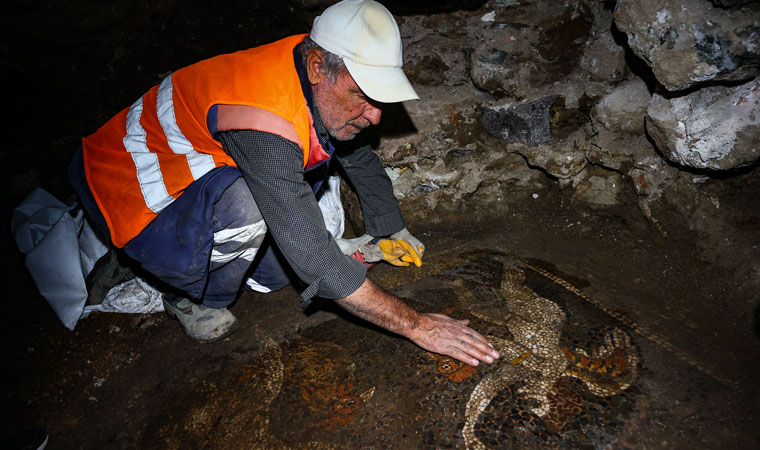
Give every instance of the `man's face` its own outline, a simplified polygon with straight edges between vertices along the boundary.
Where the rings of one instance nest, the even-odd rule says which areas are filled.
[[[339,75],[334,84],[326,77],[322,78],[319,83],[313,85],[314,100],[320,115],[330,135],[335,139],[343,141],[352,139],[363,129],[379,123],[381,115],[381,105],[366,97],[348,72],[345,71]]]

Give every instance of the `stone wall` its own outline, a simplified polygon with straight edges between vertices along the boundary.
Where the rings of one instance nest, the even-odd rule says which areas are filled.
[[[745,199],[757,199],[760,189],[758,112],[760,48],[760,2],[753,0],[425,0],[419,1],[381,0],[397,17],[404,45],[404,67],[422,101],[387,106],[374,140],[410,224],[480,219],[514,210],[513,204],[520,199],[545,198],[561,189],[577,208],[612,216],[625,207],[671,237],[696,230],[705,252],[724,248],[727,234],[742,246],[741,236],[759,232],[760,207],[749,207]],[[64,198],[69,188],[64,168],[82,136],[90,133],[171,71],[210,56],[258,45],[289,34],[307,32],[315,15],[335,0],[233,1],[220,5],[179,0],[161,0],[149,4],[135,0],[49,2],[42,11],[28,0],[9,2],[0,16],[8,43],[1,48],[0,75],[12,87],[11,108],[23,117],[57,117],[42,127],[35,121],[21,121],[2,143],[3,199],[9,211],[38,184]],[[352,222],[361,227],[358,205],[350,209]]]
[[[625,199],[635,198],[641,212],[663,235],[685,229],[709,232],[720,226],[698,218],[730,213],[716,210],[716,197],[727,180],[757,180],[760,142],[760,67],[760,3],[751,1],[667,0],[547,0],[537,1],[495,0],[442,12],[428,10],[397,16],[404,44],[404,68],[422,100],[387,109],[377,137],[377,149],[394,181],[394,187],[409,218],[437,222],[456,211],[482,215],[508,210],[512,201],[528,196],[539,196],[554,186],[566,191],[577,206],[601,212],[617,206]],[[741,189],[744,181],[731,184]]]

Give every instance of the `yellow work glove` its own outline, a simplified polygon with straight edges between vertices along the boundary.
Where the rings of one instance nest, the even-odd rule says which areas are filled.
[[[413,263],[418,267],[420,267],[422,263],[420,255],[415,250],[413,246],[407,241],[402,240],[382,239],[377,244],[382,252],[383,259],[389,263],[396,266],[408,266]]]
[[[400,259],[405,262],[410,263],[414,263],[418,268],[422,263],[421,261],[425,248],[424,244],[415,237],[405,228],[391,235],[390,238],[398,242],[403,242],[409,245],[403,247],[412,249],[405,254]]]

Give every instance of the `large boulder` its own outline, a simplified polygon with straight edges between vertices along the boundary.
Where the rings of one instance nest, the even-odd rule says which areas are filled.
[[[647,107],[650,101],[651,96],[646,85],[641,79],[635,78],[620,85],[614,91],[602,98],[592,111],[592,117],[607,129],[613,131],[618,130],[633,134],[643,134]]]
[[[655,94],[648,108],[646,123],[648,133],[665,156],[672,161],[684,166],[700,169],[725,170],[749,165],[757,161],[760,154],[760,78],[737,87],[710,87],[682,97],[670,99]]]
[[[757,41],[760,30],[760,15],[754,5],[736,9],[725,9],[716,7],[706,0],[618,0],[614,16],[616,27],[627,34],[629,47],[649,65],[658,81],[670,91],[681,90],[709,80],[748,80],[758,76],[760,63],[760,46]]]

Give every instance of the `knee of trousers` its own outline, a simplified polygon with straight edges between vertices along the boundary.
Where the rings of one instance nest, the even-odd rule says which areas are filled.
[[[267,227],[252,195],[243,178],[239,178],[226,190],[214,206],[214,240],[211,257],[211,262],[217,264],[226,264],[239,259],[252,262],[262,242],[267,231]]]
[[[267,226],[263,220],[259,220],[258,222],[238,227],[223,229],[215,232],[211,255],[211,263],[225,264],[241,258],[251,264],[261,246],[267,231]]]
[[[233,182],[224,192],[214,206],[213,217],[214,232],[224,229],[246,227],[260,222],[263,218],[250,190],[242,177]]]

